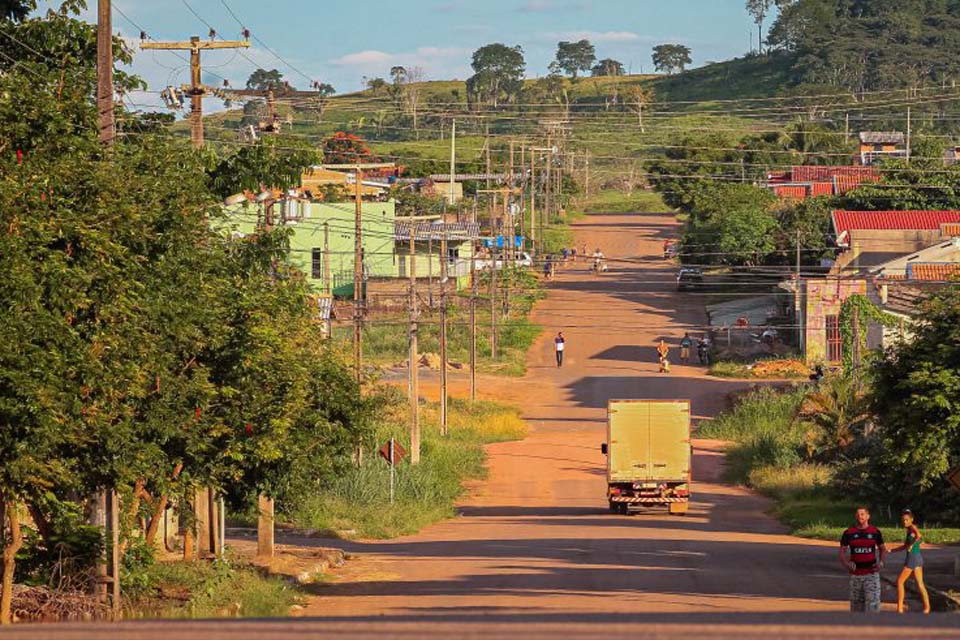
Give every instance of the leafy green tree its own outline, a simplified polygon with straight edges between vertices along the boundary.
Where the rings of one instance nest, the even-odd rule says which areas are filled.
[[[611,58],[607,58],[599,61],[591,70],[593,77],[621,76],[625,75],[625,67],[621,62]]]
[[[297,138],[282,136],[272,136],[258,141],[254,144],[241,147],[235,152],[221,159],[210,172],[210,184],[214,193],[223,198],[246,190],[257,192],[270,188],[285,190],[299,185],[304,169],[321,162],[321,156],[315,147],[307,141]]]
[[[0,0],[0,19],[16,21],[20,21],[27,17],[32,10],[37,6],[36,0]]]
[[[284,78],[282,72],[276,69],[266,70],[258,67],[249,77],[246,84],[247,89],[259,91],[272,91],[279,96],[294,89]]]
[[[750,185],[733,183],[717,185],[696,193],[691,204],[692,215],[682,237],[682,254],[685,261],[702,264],[712,264],[752,266],[762,265],[776,248],[776,234],[778,222],[773,210],[777,198],[769,191]]]
[[[567,72],[572,78],[576,79],[580,71],[589,72],[596,61],[595,47],[585,38],[577,42],[560,41],[558,45],[555,60],[559,68]]]
[[[690,48],[684,45],[678,44],[662,44],[653,48],[652,60],[657,71],[666,73],[671,75],[680,72],[684,71],[685,67],[692,62]]]
[[[467,81],[467,91],[473,102],[491,103],[494,107],[519,95],[523,86],[522,81],[526,66],[522,49],[519,45],[511,47],[498,42],[482,47],[474,52],[471,63],[474,73]]]
[[[956,518],[960,513],[960,495],[948,488],[943,476],[960,461],[960,286],[953,285],[937,293],[925,304],[913,329],[913,338],[888,350],[872,367],[873,382],[870,397],[878,425],[881,452],[872,472],[872,484],[886,493],[886,503],[909,505],[931,517]]]

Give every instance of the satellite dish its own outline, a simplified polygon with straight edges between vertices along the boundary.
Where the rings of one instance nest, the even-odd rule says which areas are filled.
[[[247,199],[245,195],[241,194],[235,194],[228,197],[223,201],[226,206],[235,206],[240,204],[246,202]]]

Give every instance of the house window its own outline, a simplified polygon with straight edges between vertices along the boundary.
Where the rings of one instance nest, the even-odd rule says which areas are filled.
[[[841,361],[842,357],[842,338],[840,330],[839,316],[835,315],[827,315],[826,320],[827,346],[827,353],[828,361],[832,363]]]
[[[323,249],[313,248],[311,256],[311,278],[317,280],[324,278],[323,265]]]

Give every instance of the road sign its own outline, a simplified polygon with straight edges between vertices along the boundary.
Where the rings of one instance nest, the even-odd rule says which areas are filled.
[[[397,442],[393,439],[392,439],[382,446],[379,451],[381,457],[387,462],[393,466],[399,465],[407,455],[406,450]]]
[[[956,489],[960,492],[960,465],[950,470],[946,476],[949,483]]]

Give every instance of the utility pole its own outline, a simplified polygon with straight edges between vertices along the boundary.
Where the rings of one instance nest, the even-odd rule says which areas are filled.
[[[164,42],[142,42],[140,47],[144,49],[167,50],[186,50],[190,52],[191,79],[190,87],[184,87],[191,97],[191,138],[195,148],[202,148],[204,144],[204,128],[202,116],[202,100],[207,95],[213,93],[212,89],[202,84],[201,63],[201,50],[213,50],[249,48],[249,41],[201,41],[198,36],[192,36],[189,42],[178,41]]]
[[[363,263],[362,228],[362,169],[358,162],[356,166],[355,183],[355,241],[354,264],[354,347],[355,373],[358,386],[362,381],[362,345]]]
[[[109,602],[114,615],[118,617],[120,609],[119,498],[115,489],[111,487],[94,496],[91,512],[91,521],[103,530],[104,548],[99,559],[97,569],[98,578],[97,593],[103,603]],[[98,0],[97,50],[97,99],[99,140],[106,147],[112,147],[115,137],[112,31],[112,13],[111,0]],[[5,524],[0,520],[0,529]]]
[[[845,129],[844,133],[845,137],[845,140],[848,140],[850,136],[849,117],[849,112],[845,112]]]
[[[796,279],[795,302],[795,321],[797,325],[797,345],[801,352],[803,348],[802,309],[802,304],[801,256],[801,233],[798,228],[796,239]]]
[[[451,126],[451,144],[450,167],[449,198],[450,205],[453,205],[455,196],[454,194],[455,174],[456,164],[455,160],[456,156],[456,120],[454,119]]]
[[[510,247],[507,254],[503,257],[504,272],[502,277],[503,291],[503,306],[502,311],[505,318],[509,313],[509,293],[510,279],[512,274],[506,270],[508,263],[507,256],[511,255],[512,251],[512,247]],[[503,219],[506,220],[509,214],[508,210],[509,206],[508,197],[509,199],[509,190],[504,190],[503,195]],[[508,237],[505,233],[504,242],[506,243],[509,239],[512,243],[512,231]]]
[[[490,276],[490,290],[491,334],[491,359],[497,360],[497,324],[496,295],[497,285],[496,283],[498,270],[497,263],[497,243],[495,238],[492,248],[492,266]]]
[[[505,195],[506,212],[505,219],[508,224],[508,236],[510,241],[509,254],[512,267],[515,257],[515,244],[514,239],[515,233],[514,224],[511,207],[506,202],[511,196]],[[511,139],[509,143],[509,162],[508,185],[511,195],[515,186],[514,170],[515,154],[515,142]]]
[[[491,170],[490,142],[489,131],[489,122],[487,122],[485,126],[485,142],[484,146],[485,152],[486,180],[486,190],[490,190],[491,186],[491,182],[490,178]],[[493,205],[488,203],[489,216],[491,220],[491,226],[493,219]]]
[[[912,118],[911,107],[907,106],[907,122],[906,145],[906,161],[909,166],[911,157],[912,152],[911,148],[912,144]]]
[[[476,399],[476,360],[477,332],[476,307],[478,288],[475,256],[477,247],[473,246],[471,252],[471,261],[470,265],[471,273],[470,323],[471,328],[470,339],[470,400],[472,404]]]
[[[409,250],[410,254],[410,313],[409,346],[409,384],[411,464],[419,464],[421,452],[421,438],[419,418],[419,372],[418,335],[418,318],[416,280],[416,223],[410,222]]]
[[[585,151],[585,192],[587,197],[589,198],[591,194],[590,171],[590,151]]]
[[[113,72],[112,27],[111,0],[98,0],[97,64],[98,75],[97,96],[99,123],[99,138],[101,143],[105,145],[112,145],[115,135]]]
[[[546,179],[545,207],[541,219],[541,227],[540,231],[541,243],[542,247],[545,242],[545,229],[549,224],[551,208],[552,174],[553,157],[552,146],[552,139],[550,134],[548,134],[547,143],[548,152],[547,156]]]
[[[530,228],[531,242],[535,255],[539,256],[537,249],[537,241],[538,237],[537,230],[537,220],[535,204],[536,184],[536,152],[534,148],[530,149],[530,164],[531,168],[530,181]]]
[[[861,390],[861,361],[862,357],[861,352],[861,343],[860,312],[859,305],[854,304],[852,314],[852,343],[851,347],[853,351],[852,355],[853,372],[853,376],[855,392],[859,394]]]
[[[447,387],[447,300],[446,289],[448,273],[447,233],[445,224],[442,224],[441,241],[441,275],[440,330],[440,390],[441,394],[440,413],[440,427],[441,435],[448,436]]]
[[[330,271],[331,266],[329,247],[329,223],[325,221],[323,225],[324,231],[324,288],[325,292],[328,296],[332,296],[332,275]]]

